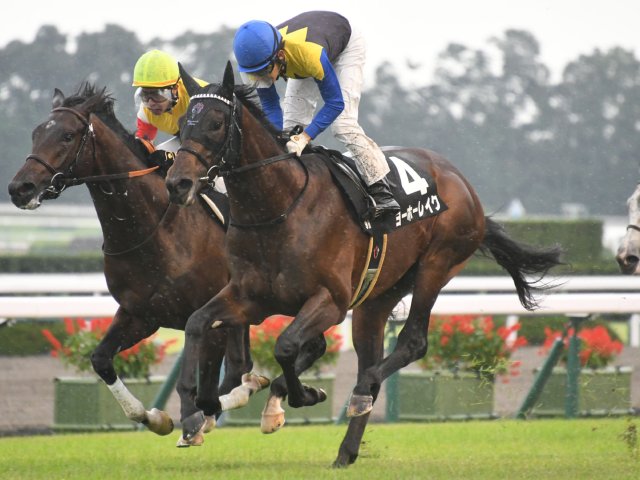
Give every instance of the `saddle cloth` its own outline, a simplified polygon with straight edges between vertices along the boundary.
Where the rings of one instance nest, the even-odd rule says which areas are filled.
[[[437,186],[430,173],[422,169],[409,159],[403,159],[396,155],[390,155],[385,151],[385,156],[390,168],[387,180],[394,196],[402,209],[394,216],[386,215],[372,220],[373,204],[364,184],[357,172],[357,168],[353,159],[338,152],[321,146],[312,146],[311,151],[317,154],[325,163],[331,172],[334,179],[352,206],[360,225],[364,232],[370,235],[374,232],[386,233],[431,216],[437,215],[449,208],[437,193]]]

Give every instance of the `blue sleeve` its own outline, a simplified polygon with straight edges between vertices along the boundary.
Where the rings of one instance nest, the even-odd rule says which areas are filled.
[[[275,84],[273,84],[268,88],[257,88],[256,90],[260,99],[262,107],[269,121],[280,131],[283,129],[283,113],[280,104],[280,98],[277,92]]]
[[[320,81],[316,80],[324,103],[323,107],[317,113],[310,124],[304,131],[313,139],[328,127],[340,114],[344,109],[344,102],[339,82],[336,73],[331,64],[325,51],[323,50],[321,56],[321,62],[324,72],[324,78]]]

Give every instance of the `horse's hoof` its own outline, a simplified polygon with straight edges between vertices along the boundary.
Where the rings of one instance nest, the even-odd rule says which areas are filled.
[[[270,385],[270,381],[268,378],[261,375],[250,372],[242,375],[241,382],[244,385],[248,385],[252,394],[265,388]]]
[[[204,438],[203,433],[199,432],[191,438],[185,439],[181,434],[176,445],[179,448],[187,448],[193,446],[201,446],[204,442]]]
[[[188,417],[187,417],[182,420],[182,427],[183,433],[182,437],[188,442],[193,438],[199,433],[201,432],[203,428],[206,423],[205,417],[202,411],[198,411]]]
[[[146,412],[146,421],[144,422],[149,430],[157,434],[162,436],[170,434],[174,428],[173,422],[170,416],[165,412],[156,408],[152,408],[151,410]]]
[[[216,420],[215,416],[205,416],[205,422],[201,430],[204,434],[210,433],[216,426]]]
[[[319,403],[323,402],[327,399],[327,395],[325,390],[321,388],[318,388],[317,391],[318,400],[317,403]]]
[[[285,422],[285,413],[283,410],[281,413],[269,414],[262,414],[261,421],[261,433],[267,434],[274,433],[284,426]]]
[[[373,395],[358,395],[352,394],[350,400],[349,406],[346,414],[348,418],[349,417],[356,417],[364,415],[372,411],[373,407]]]

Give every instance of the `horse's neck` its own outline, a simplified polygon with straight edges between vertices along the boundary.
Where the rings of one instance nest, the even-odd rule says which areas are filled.
[[[271,214],[280,214],[289,206],[299,194],[305,183],[305,172],[298,160],[292,158],[257,167],[250,171],[230,176],[225,182],[228,193],[233,216],[237,218],[243,211],[251,216],[255,213],[256,217],[267,217]],[[244,139],[242,147],[241,167],[245,167],[286,153],[282,149],[267,131],[259,123],[255,118],[249,116],[248,123],[243,125]]]
[[[113,233],[113,229],[120,229],[125,223],[130,232],[137,224],[142,230],[147,223],[153,223],[159,221],[168,204],[168,197],[162,178],[153,172],[143,176],[127,179],[90,183],[88,187],[96,209],[104,234]],[[143,163],[114,132],[101,122],[95,122],[94,126],[95,134],[95,155],[91,160],[92,165],[90,175],[109,175],[135,171],[147,168]]]

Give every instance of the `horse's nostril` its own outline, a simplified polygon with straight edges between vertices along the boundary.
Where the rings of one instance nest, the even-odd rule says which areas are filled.
[[[36,189],[35,184],[28,182],[11,182],[9,185],[9,193],[12,198],[23,198],[33,196]]]
[[[182,179],[177,183],[176,187],[178,192],[183,192],[181,193],[188,192],[191,188],[193,184],[192,180],[187,179]]]

